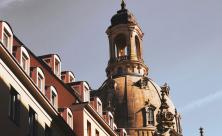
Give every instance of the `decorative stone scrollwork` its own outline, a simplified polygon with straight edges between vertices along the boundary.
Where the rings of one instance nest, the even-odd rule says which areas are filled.
[[[144,77],[142,78],[134,84],[136,85],[136,86],[141,88],[142,89],[149,89],[148,85],[149,79],[146,77]]]
[[[165,97],[166,93],[164,89],[163,91],[162,89],[161,94],[162,92],[161,96],[162,96],[161,100],[161,104],[160,109],[157,115],[157,123],[158,121],[157,129],[157,133],[156,131],[157,136],[161,135],[160,136],[166,132],[171,129],[174,124],[173,119],[174,121],[174,114],[168,110],[169,108],[168,104],[165,102],[167,101]]]
[[[165,83],[162,87],[161,85],[161,90],[165,92],[165,93],[168,97],[169,95],[170,88],[167,83]]]

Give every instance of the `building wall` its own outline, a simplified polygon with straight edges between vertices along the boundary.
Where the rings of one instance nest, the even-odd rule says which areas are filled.
[[[42,135],[44,132],[45,124],[46,124],[51,127],[51,123],[52,119],[46,112],[42,107],[34,98],[18,79],[12,72],[4,63],[1,59],[0,61],[0,97],[1,101],[0,110],[1,108],[0,116],[1,124],[0,122],[1,134],[2,132],[6,135],[27,135],[28,133],[28,121],[29,107],[30,107],[35,111],[37,115],[38,125],[38,134]],[[21,125],[17,126],[10,120],[9,115],[9,106],[10,94],[11,85],[20,95],[21,106],[20,115],[20,124]]]
[[[49,70],[47,68],[43,67],[41,63],[40,63],[38,59],[37,59],[32,55],[30,55],[31,61],[31,67],[41,67],[44,73],[45,77],[45,84],[48,85],[52,85],[56,88],[58,95],[58,107],[68,107],[76,100],[75,96],[68,91],[61,83],[60,81],[59,83],[60,78],[59,80],[55,79],[57,78],[56,76],[52,76],[51,72],[49,72]]]
[[[94,117],[92,117],[92,116],[85,108],[83,111],[83,121],[84,127],[83,125],[84,129],[83,128],[84,132],[83,136],[87,136],[87,122],[88,120],[91,124],[91,136],[96,136],[95,133],[96,135],[96,130],[100,131],[99,132],[99,135],[102,136],[109,136],[111,135],[107,133],[104,129]]]
[[[83,128],[83,111],[81,110],[75,110],[77,111],[73,112],[73,125],[74,131],[78,134],[76,135],[83,136],[84,131]]]
[[[19,136],[27,136],[29,133],[29,123],[30,109],[33,109],[36,115],[37,136],[44,136],[46,126],[48,126],[51,131],[51,135],[56,136],[71,136],[75,135],[75,130],[77,130],[77,136],[87,136],[87,122],[91,122],[91,136],[96,136],[96,130],[98,131],[100,136],[106,136],[117,135],[113,129],[109,127],[103,118],[102,113],[98,114],[92,107],[88,105],[89,99],[81,101],[81,96],[78,96],[70,86],[61,81],[60,74],[55,75],[53,70],[39,57],[35,56],[28,48],[24,46],[22,42],[11,32],[10,42],[10,46],[4,46],[0,38],[0,111],[0,125],[1,135],[12,136],[14,135]],[[16,124],[11,118],[9,114],[11,94],[12,87],[19,95],[19,100],[20,106],[19,115],[19,124]],[[74,112],[73,120],[74,128],[68,126],[67,122],[72,122],[62,118],[60,114],[58,109],[69,108],[73,106],[73,104],[80,104],[83,102],[87,103],[87,109],[84,104],[83,104],[79,111]],[[49,94],[45,93],[45,89],[49,86],[53,86],[55,88],[58,99],[58,107],[51,104],[48,100]],[[89,83],[81,82],[80,90],[83,96],[85,96],[85,90],[90,91]],[[21,59],[22,55],[21,48],[24,49],[28,57],[28,59],[22,61]],[[41,84],[43,85],[38,84],[36,73],[40,73],[43,78]],[[26,62],[27,60],[31,67],[22,65],[27,63],[22,63],[20,62]],[[0,20],[0,33],[3,33],[2,24]],[[8,25],[7,29],[11,30]],[[36,69],[39,72],[35,72]],[[38,89],[38,85],[41,86]]]
[[[51,131],[53,136],[57,136],[66,135],[66,133],[63,129],[63,127],[60,127],[55,121],[51,115],[50,116],[44,108],[40,104],[30,93],[28,89],[23,85],[22,81],[19,80],[1,59],[0,60],[0,110],[1,108],[0,117],[1,122],[0,120],[1,135],[10,136],[24,136],[28,135],[28,127],[29,107],[30,107],[36,112],[37,116],[37,131],[38,136],[44,136],[45,127],[46,125],[50,127],[51,127]],[[10,119],[9,114],[9,107],[10,95],[11,85],[17,91],[20,96],[21,107],[20,110],[20,118],[19,125],[17,125]]]
[[[1,22],[0,24],[0,39],[2,39],[2,32],[3,28],[2,30],[3,27]]]

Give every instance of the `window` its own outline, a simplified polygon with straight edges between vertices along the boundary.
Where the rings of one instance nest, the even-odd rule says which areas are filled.
[[[29,136],[37,136],[37,115],[34,110],[30,107],[29,110],[29,117],[28,121],[29,125]]]
[[[17,93],[13,87],[11,87],[10,96],[10,101],[9,106],[10,104],[9,112],[9,116],[12,121],[16,123],[15,124],[19,125],[20,117],[20,102],[19,98],[20,100],[20,95]]]
[[[45,136],[51,136],[51,130],[49,126],[45,125]]]
[[[87,123],[87,136],[91,136],[91,124],[88,120]]]
[[[139,36],[135,36],[135,48],[134,46],[135,50],[135,54],[137,55],[138,59],[141,59],[141,53],[140,48],[141,44],[140,46],[140,41],[138,37]]]
[[[72,113],[68,111],[67,122],[70,127],[73,128],[73,118]]]
[[[36,84],[37,88],[44,94],[45,94],[45,77],[43,72],[41,68],[39,67],[31,67],[31,77]],[[51,98],[51,95],[50,96]]]
[[[51,98],[51,103],[54,107],[56,110],[57,108],[58,103],[57,105],[58,102],[57,101],[58,95],[56,90],[55,87],[51,86],[50,89],[51,94],[50,98],[51,96],[50,100]]]
[[[151,108],[149,108],[148,115],[148,124],[154,125],[154,110]]]
[[[10,49],[10,44],[9,46],[10,42],[9,44],[10,37],[8,33],[6,32],[4,32],[3,35],[3,45],[8,49]],[[6,30],[5,29],[5,31],[6,31]]]
[[[145,107],[145,115],[144,122],[144,126],[153,125],[154,127],[154,121],[155,123],[154,116],[154,112],[155,108],[153,107]]]
[[[37,85],[40,90],[43,91],[43,77],[39,74],[38,73],[37,81]]]
[[[25,73],[28,73],[28,69],[29,69],[28,65],[29,61],[28,63],[28,57],[23,53],[22,52],[22,56],[21,60],[22,58],[21,63],[22,68],[27,72]]]
[[[53,90],[52,93],[52,104],[54,107],[57,105],[56,101],[57,103],[56,98],[57,96]]]
[[[95,132],[95,136],[99,136],[99,131],[97,129]]]
[[[122,34],[118,35],[115,39],[115,44],[117,51],[118,52],[114,54],[116,54],[119,55],[115,57],[120,57],[120,58],[128,55],[128,51],[127,47],[126,38],[124,34]]]
[[[109,124],[112,129],[113,127],[113,117],[110,116],[109,119]]]
[[[100,114],[102,114],[102,106],[101,102],[98,101],[98,105],[97,109],[98,107],[97,112]]]
[[[55,60],[55,73],[56,75],[60,75],[60,64],[58,60]]]
[[[12,49],[13,35],[13,33],[10,27],[6,22],[2,21],[0,22],[1,28],[0,27],[1,31],[0,29],[1,32],[2,38],[1,40],[4,47],[5,45],[6,50],[7,49],[11,54],[13,50]]]
[[[88,88],[86,87],[84,87],[84,102],[86,102],[90,100],[90,93]]]

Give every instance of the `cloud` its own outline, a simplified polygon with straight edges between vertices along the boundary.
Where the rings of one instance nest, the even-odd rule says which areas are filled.
[[[208,104],[218,99],[222,99],[222,90],[221,90],[219,91],[218,91],[205,97],[198,100],[194,101],[187,105],[181,108],[180,107],[180,112],[188,112],[195,109],[205,105],[206,104]]]
[[[11,4],[15,2],[24,2],[26,0],[0,0],[0,8],[4,8],[7,7]]]

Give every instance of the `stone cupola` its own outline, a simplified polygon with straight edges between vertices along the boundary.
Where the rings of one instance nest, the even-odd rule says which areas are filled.
[[[144,64],[142,54],[142,43],[143,33],[136,20],[133,14],[127,9],[124,1],[122,1],[121,8],[111,19],[111,24],[108,28],[106,32],[109,38],[109,43],[110,57],[108,65],[106,71],[108,77],[113,77],[127,75],[131,75],[144,76],[148,75],[148,67]]]

